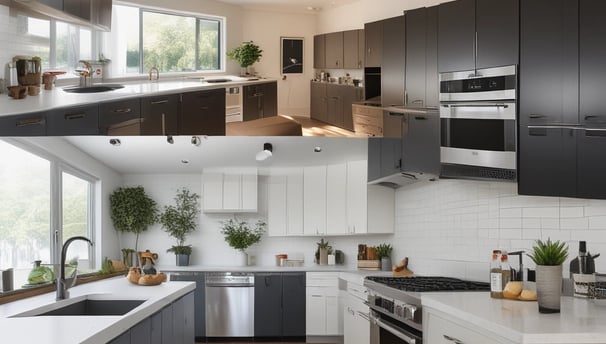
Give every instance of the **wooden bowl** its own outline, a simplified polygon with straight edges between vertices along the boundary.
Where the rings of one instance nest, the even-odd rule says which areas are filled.
[[[27,87],[28,91],[28,95],[31,96],[35,96],[39,95],[40,91],[40,86],[33,86],[31,85]]]
[[[13,97],[15,99],[22,99],[26,97],[28,88],[27,86],[9,86],[8,88],[7,86],[9,96]]]

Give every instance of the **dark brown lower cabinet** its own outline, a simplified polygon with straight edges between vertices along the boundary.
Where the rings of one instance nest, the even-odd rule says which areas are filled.
[[[225,88],[216,89],[185,93],[182,94],[181,104],[179,116],[179,135],[210,135],[225,136],[225,116],[226,112],[225,93]]]
[[[177,135],[179,132],[178,120],[179,106],[179,95],[175,94],[171,95],[141,98],[141,135]]]
[[[38,113],[9,116],[0,116],[0,136],[45,136],[47,131],[47,113]]]
[[[277,106],[277,82],[269,82],[243,86],[243,120],[246,121],[270,117],[278,115]]]
[[[47,115],[47,135],[50,136],[87,135],[99,135],[99,109],[98,105],[90,105],[88,106],[81,106],[63,109],[52,110]]]
[[[317,82],[311,81],[311,97],[310,106],[311,118],[352,131],[354,130],[353,120],[352,103],[363,100],[363,89],[349,85],[334,84]]]
[[[102,135],[140,135],[141,129],[141,115],[140,98],[104,103],[99,104],[99,133]]]

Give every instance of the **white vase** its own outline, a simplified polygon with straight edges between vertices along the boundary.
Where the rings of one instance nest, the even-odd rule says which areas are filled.
[[[238,266],[248,266],[248,254],[244,251],[239,251],[241,250],[237,251],[237,262]]]
[[[562,265],[555,266],[537,265],[536,270],[536,284],[539,313],[560,313],[560,302],[562,286]]]

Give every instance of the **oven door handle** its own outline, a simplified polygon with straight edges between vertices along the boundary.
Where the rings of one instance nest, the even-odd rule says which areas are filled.
[[[383,321],[379,318],[375,316],[371,316],[372,322],[373,323],[379,327],[387,331],[402,340],[409,344],[415,344],[417,343],[416,339],[412,337],[407,335],[406,333],[401,330],[399,330]]]
[[[510,106],[507,104],[502,103],[482,104],[474,104],[468,103],[470,104],[448,104],[442,105],[442,107],[449,108],[449,107],[456,108],[461,108],[468,107],[473,108],[471,107],[482,108],[486,108],[495,107],[500,108],[500,107],[504,108],[508,108]]]

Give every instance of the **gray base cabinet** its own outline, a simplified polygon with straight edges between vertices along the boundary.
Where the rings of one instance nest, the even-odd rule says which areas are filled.
[[[143,320],[108,343],[112,344],[147,344],[151,343],[164,344],[190,344],[194,343],[194,293],[190,292],[166,307],[157,313]]]
[[[205,274],[202,272],[183,272],[179,273],[171,273],[171,281],[189,281],[196,282],[196,288],[193,293],[194,297],[194,317],[196,321],[194,325],[193,323],[195,336],[197,340],[202,340],[202,338],[206,337],[206,311],[205,306],[206,302],[205,287]]]
[[[304,338],[306,333],[305,322],[305,272],[299,272],[297,273],[255,273],[255,314],[254,335],[258,338]]]
[[[310,100],[311,118],[352,131],[354,130],[352,107],[352,103],[363,100],[363,89],[361,88],[348,85],[333,84],[311,81],[311,98]]]
[[[45,136],[47,132],[47,124],[46,113],[35,113],[31,114],[10,116],[0,116],[0,136]]]
[[[87,135],[99,135],[99,108],[96,104],[91,106],[81,106],[65,109],[61,109],[50,111],[47,115],[47,136],[53,136]]]

